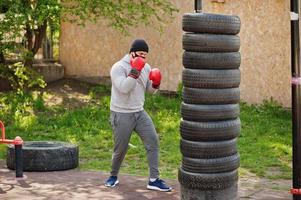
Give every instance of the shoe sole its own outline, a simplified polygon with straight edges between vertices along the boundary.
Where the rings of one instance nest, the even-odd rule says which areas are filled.
[[[111,185],[105,184],[106,187],[111,187],[112,188],[118,185],[119,183],[119,181],[117,180],[114,185]]]
[[[172,190],[172,188],[166,189],[162,189],[158,187],[154,186],[147,185],[147,189],[151,190],[155,190],[164,192],[168,192]]]

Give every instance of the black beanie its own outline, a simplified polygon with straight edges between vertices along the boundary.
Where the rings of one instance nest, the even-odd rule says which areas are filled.
[[[141,39],[136,39],[132,44],[130,50],[130,52],[143,51],[148,52],[149,50],[148,46],[145,40]]]

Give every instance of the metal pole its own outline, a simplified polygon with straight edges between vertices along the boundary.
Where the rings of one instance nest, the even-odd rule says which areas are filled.
[[[301,195],[300,191],[301,185],[301,125],[301,94],[301,90],[300,84],[301,86],[300,77],[300,53],[299,18],[299,0],[291,0],[291,60],[292,80],[293,78],[292,85],[292,124],[293,160],[293,187],[291,191],[293,195],[293,200],[301,200]]]
[[[18,178],[22,178],[23,176],[23,159],[22,144],[18,145],[15,145],[15,161],[16,173],[16,177]]]
[[[202,11],[202,0],[195,0],[195,12],[197,13],[201,13]]]

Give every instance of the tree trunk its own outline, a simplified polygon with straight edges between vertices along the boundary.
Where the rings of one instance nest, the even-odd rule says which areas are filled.
[[[4,54],[1,50],[0,52],[0,64],[6,65],[4,64],[6,63],[5,60]]]
[[[29,25],[26,26],[26,31],[25,36],[27,40],[27,43],[26,48],[30,51],[31,51],[33,44],[33,35],[32,30],[31,30]]]
[[[45,20],[43,24],[33,31],[29,28],[30,27],[27,27],[25,36],[26,36],[28,43],[27,48],[30,53],[30,55],[26,56],[25,61],[25,66],[30,67],[32,67],[34,59],[34,57],[38,51],[42,44],[43,39],[46,34],[47,26],[47,21]],[[32,33],[33,33],[34,31],[34,38]]]
[[[47,21],[45,20],[43,24],[40,26],[38,28],[35,32],[35,40],[34,45],[32,50],[33,56],[37,53],[42,44],[43,39],[46,34],[47,26]]]
[[[31,53],[31,51],[33,47],[33,35],[32,30],[31,30],[29,25],[26,26],[26,31],[25,36],[27,40],[27,44],[26,47],[29,53],[30,51]],[[25,59],[24,65],[28,67],[31,67],[33,63],[33,59],[31,54],[30,56],[28,52],[28,55],[26,55],[24,59]]]

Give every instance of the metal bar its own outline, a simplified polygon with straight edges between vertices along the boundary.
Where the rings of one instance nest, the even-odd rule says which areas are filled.
[[[202,12],[202,0],[195,0],[195,12],[200,13]]]
[[[9,140],[5,139],[5,140],[0,139],[0,143],[9,144],[15,144],[15,141],[13,140]]]
[[[2,121],[0,121],[0,126],[2,133],[2,138],[0,139],[5,140],[5,129],[4,125]]]
[[[300,84],[292,84],[292,132],[293,154],[293,190],[297,189],[297,190],[301,188],[301,143],[300,145],[301,137],[301,101],[301,90]],[[299,0],[291,0],[291,16],[296,16],[291,18],[291,64],[292,78],[296,79],[300,77],[300,47],[299,24]],[[301,200],[301,194],[293,193],[293,200]]]
[[[22,144],[20,145],[15,145],[15,161],[16,173],[16,177],[18,178],[22,178],[23,176],[23,159]]]
[[[23,176],[23,156],[22,147],[23,142],[22,138],[18,136],[13,140],[11,140],[5,139],[5,129],[4,125],[2,121],[0,121],[0,127],[2,131],[2,138],[0,138],[0,143],[13,144],[15,145],[15,159],[16,177],[18,178],[22,178]]]

